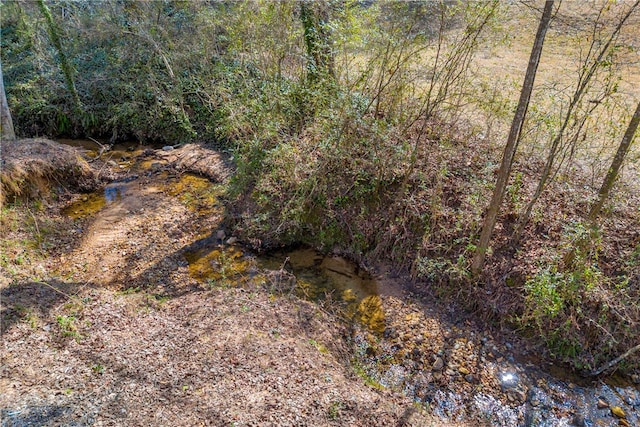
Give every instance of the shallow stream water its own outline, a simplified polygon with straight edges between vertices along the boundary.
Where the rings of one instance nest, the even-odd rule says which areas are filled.
[[[258,257],[249,253],[230,236],[219,230],[191,244],[183,254],[193,277],[209,285],[240,286],[257,277],[266,277],[264,271],[284,271],[296,277],[290,286],[289,292],[319,303],[330,300],[343,304],[345,315],[360,327],[352,338],[361,374],[377,385],[401,390],[437,414],[461,422],[471,418],[479,419],[489,425],[522,426],[640,426],[640,388],[632,383],[613,379],[590,382],[564,371],[559,367],[541,367],[535,357],[523,358],[512,344],[494,338],[480,329],[456,325],[423,305],[420,316],[406,315],[406,325],[400,325],[389,320],[386,298],[406,299],[402,283],[386,277],[374,277],[342,257],[326,256],[308,248],[299,248]],[[131,189],[140,176],[158,165],[138,159],[143,147],[125,144],[109,155],[118,166],[130,169],[131,173],[124,179],[111,183],[98,192],[83,196],[65,209],[64,213],[74,218],[99,217],[104,205],[125,203],[136,195]],[[209,197],[214,198],[219,191],[208,190],[215,186],[204,178],[187,174],[171,179],[158,172],[158,185],[176,198],[192,193],[191,208],[199,209],[197,201]],[[433,325],[428,332],[415,323],[415,319],[430,319]],[[96,144],[84,141],[71,144],[95,151]],[[213,213],[209,204],[202,204],[203,216]],[[443,342],[437,346],[432,341],[437,339]],[[441,336],[430,334],[436,329]]]

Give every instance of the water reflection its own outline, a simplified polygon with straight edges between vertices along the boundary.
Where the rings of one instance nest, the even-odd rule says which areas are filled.
[[[500,383],[503,390],[507,389],[514,388],[518,385],[518,376],[515,374],[511,372],[504,372],[499,375],[499,377]]]
[[[125,193],[125,186],[116,184],[114,185],[110,184],[105,187],[104,192],[104,196],[106,203],[112,203],[120,200],[124,197]]]
[[[385,313],[379,293],[378,283],[371,275],[360,269],[353,263],[339,256],[325,256],[312,249],[304,248],[286,252],[277,252],[258,259],[259,267],[276,270],[282,268],[290,269],[297,279],[297,288],[299,296],[315,301],[319,301],[330,298],[346,303],[346,312],[349,317],[366,325],[374,332],[381,333],[385,330]]]
[[[121,201],[125,196],[127,192],[127,187],[125,181],[109,183],[102,191],[98,191],[81,197],[80,199],[64,208],[62,212],[65,215],[75,219],[82,218],[95,214],[107,205]]]

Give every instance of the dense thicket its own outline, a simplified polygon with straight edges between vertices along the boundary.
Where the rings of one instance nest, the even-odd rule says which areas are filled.
[[[509,44],[524,39],[529,50],[541,11],[533,1],[516,7],[500,2],[367,2],[347,1],[291,2],[91,1],[58,0],[45,2],[59,34],[53,38],[38,2],[2,2],[2,63],[8,99],[19,136],[85,136],[178,144],[189,141],[211,142],[232,153],[237,169],[229,197],[233,201],[230,218],[243,240],[261,248],[303,243],[345,253],[366,265],[385,260],[413,274],[440,295],[459,297],[474,309],[512,325],[546,344],[551,353],[585,370],[593,369],[627,350],[640,333],[640,222],[638,186],[623,176],[597,225],[586,218],[609,164],[613,148],[631,114],[634,95],[618,90],[633,73],[622,67],[638,48],[614,30],[627,13],[630,26],[639,19],[634,4],[593,3],[555,12],[548,38],[557,46],[569,46],[563,72],[547,71],[535,89],[519,141],[519,150],[483,272],[474,279],[468,270],[495,178],[494,174],[524,71],[510,69]],[[509,76],[482,72],[492,59],[501,57]],[[512,239],[513,227],[526,215],[520,239]],[[526,24],[518,28],[517,38],[507,23],[516,17]],[[625,359],[626,368],[638,367],[638,356]],[[64,71],[60,50],[72,67]],[[593,69],[586,86],[581,76]],[[72,79],[79,103],[68,83]],[[637,173],[627,158],[630,174]],[[582,97],[573,103],[578,88]]]

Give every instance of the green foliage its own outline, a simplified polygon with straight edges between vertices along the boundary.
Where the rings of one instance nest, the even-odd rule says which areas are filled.
[[[632,251],[629,256],[625,261],[625,264],[629,270],[638,269],[640,268],[640,243],[638,243]]]
[[[340,416],[341,411],[344,407],[344,406],[343,402],[339,401],[335,401],[331,403],[331,404],[328,411],[328,418],[332,420],[338,420]]]
[[[523,184],[523,174],[520,172],[516,172],[513,179],[512,183],[507,186],[506,191],[507,195],[507,199],[514,208],[515,210],[519,209],[519,199],[521,192]]]
[[[62,336],[67,337],[72,337],[76,339],[82,338],[79,333],[77,323],[77,319],[73,316],[60,315],[56,317],[56,321],[62,334]]]
[[[601,237],[598,231],[580,222],[574,222],[566,227],[562,241],[558,248],[559,254],[550,260],[532,277],[527,280],[524,286],[525,295],[525,309],[518,322],[523,328],[535,330],[546,344],[552,354],[573,364],[577,369],[594,368],[597,360],[604,360],[612,342],[608,340],[613,336],[608,335],[605,340],[609,344],[594,348],[586,331],[581,331],[579,325],[590,325],[604,331],[610,322],[610,307],[606,305],[592,306],[595,294],[612,288],[611,283],[612,279],[605,276],[598,266]],[[624,292],[617,295],[624,298]]]
[[[21,135],[85,135],[109,137],[112,141],[133,138],[148,141],[179,143],[197,139],[216,139],[227,145],[257,134],[266,141],[301,132],[314,116],[325,109],[336,93],[333,84],[344,83],[360,98],[360,113],[371,107],[391,120],[408,111],[405,95],[418,87],[409,81],[422,44],[433,32],[433,25],[425,27],[416,20],[412,6],[400,4],[380,8],[376,5],[364,7],[355,1],[339,4],[319,2],[302,9],[298,3],[248,2],[217,4],[170,2],[130,3],[111,2],[66,5],[62,11],[52,3],[49,25],[41,26],[42,16],[35,7],[17,2],[2,4],[2,52],[8,96]],[[355,64],[361,60],[359,52],[384,49],[386,45],[393,48],[381,58],[374,55],[363,68]],[[464,13],[447,3],[446,21],[438,24],[447,28]],[[314,76],[320,67],[337,79],[305,78],[310,74]],[[46,28],[55,28],[55,50],[46,41]],[[68,66],[62,74],[55,57],[64,53]],[[390,12],[398,16],[399,25],[386,26],[390,21],[384,18]],[[378,70],[386,67],[392,70],[391,74],[379,74]],[[304,40],[312,45],[305,58]],[[339,59],[337,53],[343,51],[342,64],[332,64]],[[422,15],[437,12],[433,10],[421,10]],[[69,96],[73,85],[78,96]],[[66,15],[75,25],[62,21]]]
[[[544,337],[547,345],[553,355],[562,359],[571,361],[577,369],[582,369],[586,367],[580,359],[581,354],[583,349],[578,338],[573,330],[573,326],[571,320],[567,319],[562,325],[555,329],[546,333]]]
[[[105,367],[99,363],[94,365],[93,365],[91,369],[92,371],[93,372],[97,374],[103,374],[105,370]]]
[[[2,4],[2,59],[6,65],[5,78],[9,101],[19,134],[26,136],[45,134],[52,136],[74,135],[108,136],[112,141],[134,138],[144,141],[183,143],[202,136],[213,138],[216,126],[211,124],[211,96],[207,94],[211,87],[202,88],[200,83],[221,80],[207,69],[216,62],[210,56],[202,57],[198,49],[186,49],[170,52],[174,35],[179,43],[194,41],[182,30],[200,19],[189,4],[155,2],[139,5],[99,3],[88,5],[70,5],[64,10],[82,23],[71,26],[53,22],[58,31],[57,51],[63,47],[68,61],[74,69],[65,69],[66,85],[51,48],[40,41],[46,36],[38,23],[41,18],[35,9],[16,2]],[[83,109],[77,108],[77,102],[68,96],[69,78],[72,74]],[[198,22],[200,26],[193,29],[199,32],[211,27],[211,22]],[[52,9],[50,16],[55,22],[62,15]],[[132,28],[130,20],[135,20],[138,24]]]
[[[527,303],[530,307],[530,314],[541,329],[545,326],[542,322],[547,319],[553,319],[564,309],[565,303],[564,297],[567,283],[565,276],[554,269],[547,268],[525,283],[525,289],[527,293]]]
[[[237,150],[239,171],[235,184],[253,187],[252,196],[259,210],[251,222],[253,233],[276,237],[281,243],[310,242],[310,238],[326,248],[353,238],[359,246],[366,245],[361,236],[340,218],[358,205],[360,210],[380,196],[381,180],[384,173],[382,162],[376,158],[376,144],[389,137],[388,131],[378,127],[377,121],[359,117],[348,103],[349,99],[346,94],[336,93],[332,87],[323,92],[322,88],[311,88],[314,97],[322,99],[310,106],[302,104],[307,110],[304,115],[310,122],[299,137],[282,140],[279,144],[274,146],[271,139],[255,139]],[[307,97],[306,92],[290,92],[291,102],[284,100],[285,105],[301,105],[298,99],[300,95]],[[270,214],[269,222],[261,222],[261,213]],[[289,123],[279,133],[285,132],[298,124]],[[351,120],[356,121],[359,128],[351,129]],[[361,158],[361,162],[350,162],[357,157]],[[336,99],[331,101],[331,91]],[[251,175],[242,175],[245,170]],[[335,111],[338,106],[343,111]]]

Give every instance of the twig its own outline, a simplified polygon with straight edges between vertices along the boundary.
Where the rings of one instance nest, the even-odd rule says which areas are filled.
[[[600,368],[590,373],[589,376],[597,376],[614,366],[627,357],[639,350],[640,350],[640,343],[630,349],[620,356],[607,363]]]
[[[27,207],[27,210],[31,216],[34,222],[34,224],[36,231],[38,244],[41,252],[44,252],[42,241],[42,236],[40,232],[37,220],[31,209]]]
[[[614,336],[605,328],[597,322],[590,318],[586,319],[595,326],[599,328],[611,338],[615,343],[616,344],[618,344],[618,340],[616,340]]]
[[[129,31],[123,31],[123,33],[135,36],[143,39],[150,43],[153,47],[156,52],[161,58],[172,80],[175,80],[176,78],[169,61],[165,55],[157,42],[150,36],[144,33],[136,33]]]
[[[86,138],[88,138],[93,142],[94,142],[100,146],[100,150],[99,150],[97,155],[94,158],[87,161],[89,163],[95,162],[97,160],[105,153],[110,150],[111,150],[111,145],[106,145],[102,144],[89,136]],[[98,175],[100,174],[98,171]]]
[[[98,141],[95,139],[91,137],[86,137],[90,140],[100,146],[101,149],[106,150],[107,150],[107,147],[106,147]]]
[[[280,275],[279,277],[281,281],[282,277],[282,274],[286,271],[285,268],[286,264],[289,263],[290,263],[290,257],[287,256],[281,266],[280,271]],[[290,296],[294,291],[296,287],[296,280],[294,280],[292,286],[287,295]]]
[[[50,284],[44,281],[39,281],[37,280],[33,282],[39,284],[44,285],[50,288],[64,296],[68,298],[68,299],[72,299],[74,297],[62,291],[61,291]]]

